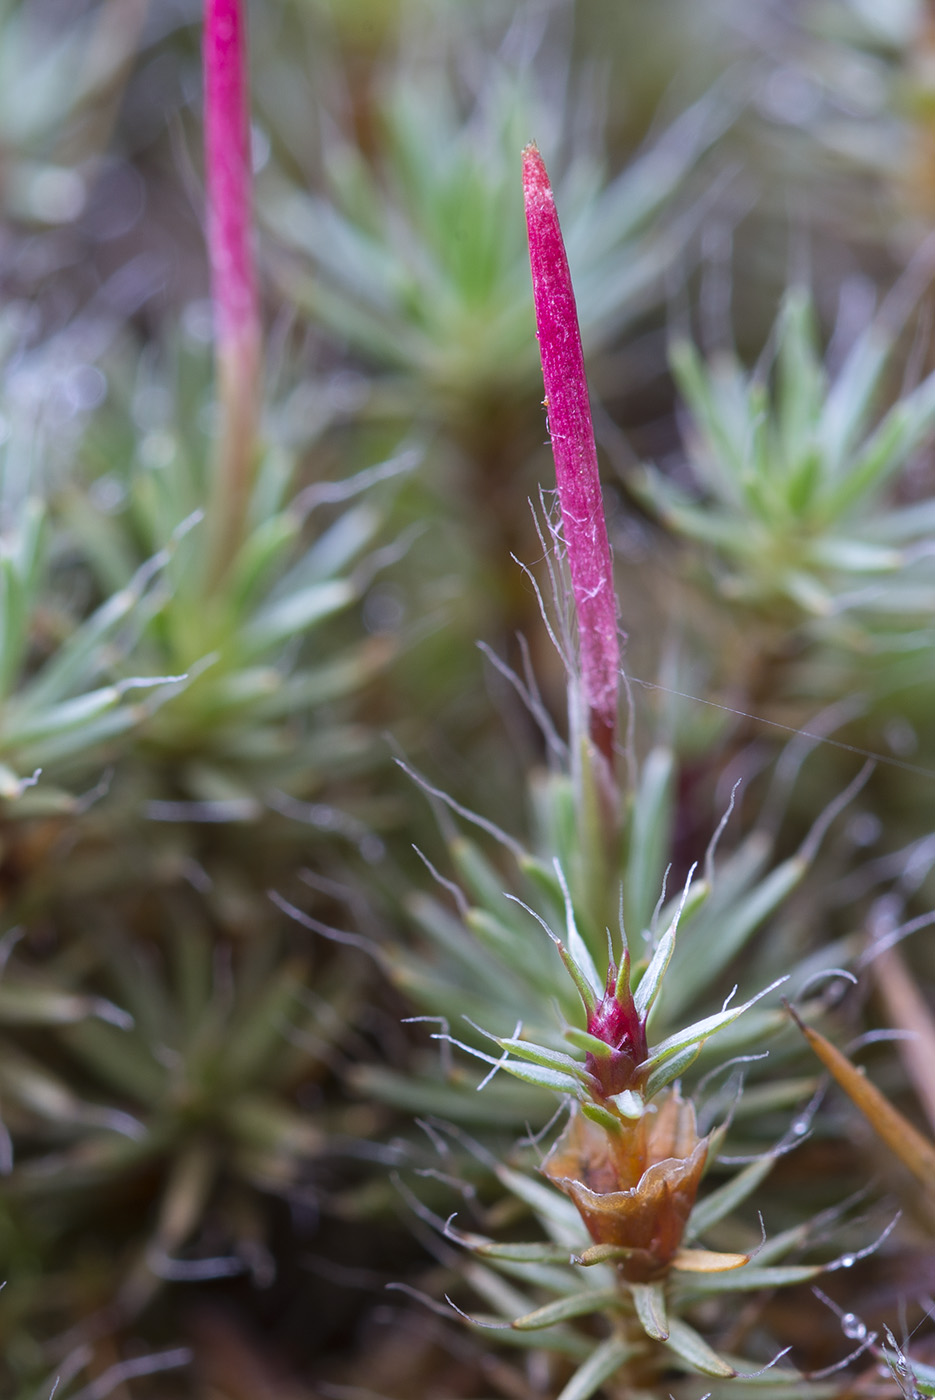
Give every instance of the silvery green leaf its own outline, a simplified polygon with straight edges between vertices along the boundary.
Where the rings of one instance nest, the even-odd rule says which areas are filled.
[[[685,1047],[653,1068],[646,1080],[644,1091],[646,1099],[650,1100],[670,1083],[680,1077],[696,1060],[701,1050],[701,1043],[695,1043]]]
[[[576,1317],[620,1308],[621,1298],[619,1288],[604,1291],[579,1291],[573,1295],[543,1306],[513,1321],[512,1325],[515,1330],[535,1330]]]
[[[759,926],[782,902],[801,881],[808,867],[800,855],[790,857],[765,875],[752,889],[744,888],[768,854],[768,843],[755,832],[734,855],[721,872],[712,897],[693,924],[690,937],[682,942],[671,970],[676,979],[675,996],[669,994],[670,981],[666,984],[665,1005],[667,1019],[677,1014],[731,962]]]
[[[664,1342],[668,1339],[670,1331],[667,1311],[664,1285],[659,1282],[646,1284],[630,1284],[630,1290],[640,1323],[647,1335],[654,1340]]]
[[[681,1319],[674,1317],[669,1321],[669,1335],[665,1345],[697,1371],[703,1374],[723,1378],[732,1377],[737,1374],[733,1366],[713,1351],[698,1333]]]
[[[585,1117],[596,1123],[610,1133],[619,1133],[619,1121],[609,1111],[598,1104],[587,1099],[583,1099],[580,1104],[580,1110]]]
[[[688,538],[723,549],[727,553],[735,553],[738,544],[736,519],[720,511],[713,505],[701,507],[677,487],[650,467],[644,467],[633,479],[634,492],[659,518],[663,524]]]
[[[642,1117],[645,1107],[644,1095],[632,1090],[625,1090],[613,1096],[613,1101],[620,1114],[627,1119],[636,1120]]]
[[[455,1046],[475,1058],[483,1061],[497,1069],[502,1069],[524,1082],[566,1094],[578,1095],[580,1087],[579,1080],[566,1073],[542,1065],[526,1064],[505,1057],[495,1058],[478,1049],[447,1035],[437,1034],[434,1039],[443,1040]]]
[[[516,928],[495,917],[485,909],[470,908],[465,917],[465,922],[477,938],[501,965],[501,978],[503,965],[522,977],[523,981],[547,1000],[554,996],[557,970],[552,953],[538,953],[531,958],[528,937],[519,935]]]
[[[631,941],[648,929],[662,885],[670,836],[674,758],[670,749],[657,747],[650,752],[643,764],[630,818],[631,827],[624,884],[624,923]]]
[[[885,546],[859,540],[836,537],[824,537],[814,540],[809,549],[810,559],[819,566],[855,573],[888,573],[903,567],[904,557],[902,552]]]
[[[265,519],[249,534],[233,566],[230,588],[231,596],[237,607],[242,610],[249,607],[253,598],[281,565],[280,560],[294,545],[301,529],[301,520],[296,512],[284,511]]]
[[[502,915],[504,907],[504,896],[503,881],[492,864],[486,858],[475,843],[466,837],[459,835],[448,844],[451,856],[468,895],[472,901],[495,915]]]
[[[62,701],[69,693],[84,686],[100,673],[107,646],[119,626],[127,620],[140,603],[149,584],[165,563],[163,555],[157,555],[140,568],[127,585],[114,593],[85,621],[76,628],[29,684],[30,701],[38,707]]]
[[[445,954],[456,961],[459,969],[459,981],[483,992],[497,985],[505,986],[511,995],[518,991],[511,976],[505,975],[502,963],[486,946],[479,946],[471,939],[465,937],[463,925],[444,904],[428,895],[417,893],[411,897],[408,907],[413,918],[432,943]]]
[[[823,1265],[759,1266],[752,1264],[722,1273],[696,1274],[685,1276],[684,1288],[694,1296],[739,1291],[785,1287],[811,1281],[823,1272]]]
[[[660,925],[667,928],[676,917],[681,908],[679,922],[682,927],[700,912],[711,895],[713,889],[705,877],[694,878],[687,889],[683,888],[674,898],[670,898],[662,907],[659,918]]]
[[[777,577],[777,586],[802,608],[804,612],[817,618],[831,617],[836,610],[837,600],[833,590],[803,568],[793,569],[789,568],[780,572]]]
[[[564,1094],[577,1094],[580,1089],[580,1081],[572,1076],[542,1066],[526,1065],[513,1060],[507,1060],[502,1063],[501,1068],[523,1082],[552,1090]]]
[[[710,483],[718,496],[735,506],[742,504],[739,486],[743,473],[744,459],[738,445],[739,438],[724,424],[721,404],[699,352],[689,340],[678,340],[670,347],[670,365],[680,393],[699,429],[708,439],[713,450],[704,454],[701,463],[710,475]]]
[[[935,376],[930,376],[911,393],[893,406],[857,454],[847,473],[834,483],[823,503],[827,516],[840,518],[863,496],[876,491],[895,471],[899,470],[931,431],[935,414]]]
[[[587,1400],[634,1355],[637,1348],[632,1344],[615,1337],[610,1337],[596,1347],[587,1360],[565,1385],[556,1400]]]
[[[546,1092],[529,1085],[524,1091],[517,1081],[495,1079],[479,1095],[474,1086],[461,1083],[453,1084],[396,1072],[378,1065],[357,1065],[350,1074],[351,1081],[360,1095],[421,1116],[433,1116],[474,1127],[497,1127],[513,1132],[521,1131],[525,1121],[546,1121],[555,1101],[546,1097]]]
[[[576,1027],[567,1027],[563,1033],[565,1039],[577,1048],[600,1058],[609,1058],[614,1052],[612,1046],[587,1032]]]
[[[728,1181],[697,1202],[691,1213],[686,1232],[686,1240],[696,1239],[712,1226],[728,1216],[735,1208],[752,1194],[774,1167],[776,1159],[772,1154],[765,1154],[762,1158],[746,1166]]]
[[[334,523],[315,541],[281,581],[276,590],[283,596],[291,596],[298,592],[313,592],[313,585],[324,585],[349,566],[370,544],[382,524],[381,515],[370,505],[363,503],[342,513]]]
[[[104,998],[63,992],[53,988],[20,983],[11,977],[0,982],[0,1023],[8,1025],[70,1025],[91,1017],[98,1018],[126,1030],[133,1024],[132,1017]]]
[[[584,1083],[590,1079],[589,1073],[580,1062],[565,1054],[519,1038],[511,1037],[502,1038],[494,1037],[500,1046],[535,1064],[567,1073]]]
[[[332,580],[309,586],[296,593],[289,593],[263,607],[242,631],[241,641],[246,656],[257,655],[305,631],[347,606],[355,596],[355,587],[347,580]]]
[[[556,859],[554,867],[562,889],[566,922],[567,953],[598,1000],[603,994],[604,987],[586,943],[578,929],[572,899],[560,865]]]
[[[498,1243],[494,1241],[472,1242],[471,1237],[465,1237],[466,1246],[478,1255],[498,1261],[509,1261],[521,1263],[546,1264],[554,1264],[569,1263],[571,1258],[569,1250],[557,1245],[541,1243],[523,1244]]]
[[[464,1275],[474,1289],[511,1325],[513,1318],[527,1314],[532,1310],[530,1298],[513,1286],[498,1272],[469,1258],[463,1270]]]
[[[564,1298],[580,1292],[582,1285],[581,1277],[570,1265],[572,1260],[566,1255],[564,1268],[551,1264],[532,1261],[517,1261],[500,1258],[494,1261],[498,1270],[507,1276],[519,1280],[526,1286]],[[588,1281],[595,1289],[600,1281],[608,1288],[616,1282],[613,1277],[606,1279],[606,1271],[602,1271],[602,1280],[592,1274]],[[479,1254],[478,1257],[492,1259],[489,1254]]]
[[[694,1023],[669,1037],[655,1046],[644,1064],[653,1067],[665,1061],[678,1051],[692,1045],[699,1046],[717,1031],[733,1022],[747,1010],[789,979],[786,976],[778,979],[741,1005],[727,1009]]]
[[[777,407],[783,450],[787,468],[794,468],[809,451],[820,413],[825,386],[825,375],[819,358],[816,319],[811,298],[805,289],[793,286],[784,296],[778,322],[777,385]]]
[[[653,1007],[662,985],[665,973],[671,959],[674,948],[678,926],[691,886],[693,867],[687,878],[680,902],[670,924],[660,939],[649,966],[638,984],[634,997],[634,1004],[641,1020],[646,1020]]]
[[[26,768],[37,766],[43,767],[83,752],[90,752],[95,745],[104,743],[136,726],[142,717],[140,707],[125,705],[106,710],[84,724],[77,725],[60,732],[50,732],[35,740],[18,747],[18,761]]]
[[[843,474],[846,458],[866,424],[873,407],[873,398],[892,348],[891,341],[877,326],[872,326],[854,345],[827,396],[818,437],[831,476]]]
[[[123,692],[116,686],[110,685],[35,711],[29,710],[21,700],[9,716],[5,725],[5,738],[8,744],[18,746],[56,735],[85,724],[111,709],[119,703]]]
[[[568,1247],[570,1252],[579,1252],[586,1233],[577,1209],[569,1199],[551,1187],[506,1167],[499,1167],[496,1176],[511,1192],[536,1211],[548,1231],[556,1242]]]

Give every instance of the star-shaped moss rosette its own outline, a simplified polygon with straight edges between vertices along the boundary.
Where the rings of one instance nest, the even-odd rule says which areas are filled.
[[[376,109],[377,151],[367,156],[341,135],[332,135],[322,162],[329,188],[321,191],[301,190],[270,169],[262,178],[262,218],[279,245],[272,255],[273,273],[286,295],[384,376],[375,381],[370,405],[464,430],[492,405],[522,401],[536,381],[537,362],[514,162],[517,149],[530,129],[556,131],[556,145],[574,124],[573,114],[556,114],[552,101],[529,90],[525,77],[487,56],[480,92],[473,77],[460,85],[474,94],[471,111],[462,114],[459,84],[445,58],[433,58],[431,75],[402,67],[387,80]],[[666,273],[684,253],[698,217],[684,208],[693,170],[735,115],[735,102],[723,89],[702,99],[647,145],[623,172],[609,179],[598,156],[573,153],[561,181],[575,195],[566,230],[580,275],[579,306],[586,344],[595,351],[661,301]]]
[[[710,1037],[734,1024],[748,1010],[788,979],[782,977],[743,1002],[702,1018],[649,1045],[646,1026],[662,987],[675,947],[679,921],[692,890],[688,885],[642,974],[631,991],[629,951],[625,948],[619,969],[611,959],[605,979],[600,979],[594,959],[578,929],[570,900],[566,912],[566,937],[564,941],[544,925],[579,995],[585,1011],[585,1028],[568,1025],[563,1035],[569,1050],[578,1051],[578,1056],[530,1038],[519,1025],[513,1036],[488,1035],[503,1051],[499,1058],[441,1032],[436,1038],[443,1039],[527,1083],[577,1098],[584,1116],[613,1132],[621,1131],[630,1120],[641,1118],[646,1103],[691,1066]]]
[[[866,692],[886,696],[932,682],[932,616],[935,605],[935,502],[930,498],[900,504],[912,465],[935,434],[935,374],[881,409],[897,338],[931,263],[928,251],[861,333],[834,374],[821,363],[816,315],[809,294],[796,287],[787,294],[774,331],[769,358],[751,372],[727,354],[705,363],[692,344],[682,339],[672,347],[672,370],[689,414],[684,443],[694,482],[688,488],[652,467],[632,476],[631,485],[665,526],[692,546],[684,558],[689,570],[744,620],[743,648],[749,651],[748,669],[755,673],[757,653],[786,658],[787,687],[830,697]]]
[[[204,30],[207,243],[213,306],[214,403],[204,355],[185,345],[112,370],[111,399],[84,454],[95,483],[67,491],[63,510],[99,588],[121,595],[148,554],[172,549],[158,586],[150,589],[148,614],[133,634],[130,654],[138,663],[179,678],[166,696],[167,713],[145,715],[131,757],[143,761],[139,802],[156,821],[254,822],[275,807],[315,826],[315,810],[334,831],[361,832],[361,825],[322,804],[322,773],[353,773],[373,760],[377,744],[353,718],[349,701],[388,660],[391,644],[338,621],[360,601],[380,569],[400,557],[413,533],[380,549],[381,513],[372,501],[381,484],[412,467],[418,454],[407,452],[343,481],[301,483],[303,460],[316,435],[315,413],[296,430],[287,405],[273,399],[264,380],[248,147],[249,104],[245,15],[241,0],[207,0]],[[283,363],[280,378],[285,384],[298,377]]]
[[[638,1383],[649,1395],[670,1384],[671,1370],[736,1382],[741,1395],[745,1381],[766,1385],[779,1397],[827,1396],[838,1392],[780,1363],[784,1352],[757,1363],[718,1351],[706,1338],[714,1318],[724,1323],[723,1305],[736,1307],[735,1297],[806,1283],[851,1265],[881,1243],[819,1263],[801,1262],[804,1249],[826,1245],[829,1217],[803,1222],[768,1239],[755,1230],[747,1251],[700,1248],[699,1237],[717,1233],[762,1185],[785,1148],[767,1151],[699,1200],[696,1195],[708,1159],[716,1155],[725,1130],[699,1138],[692,1105],[672,1089],[628,1131],[625,1141],[612,1146],[602,1129],[576,1113],[541,1168],[549,1184],[504,1165],[496,1170],[501,1185],[528,1208],[547,1236],[546,1242],[504,1242],[458,1227],[455,1217],[434,1222],[446,1238],[475,1256],[465,1278],[490,1310],[463,1314],[475,1328],[495,1331],[500,1342],[526,1347],[534,1345],[568,1359],[575,1369],[560,1394],[584,1400],[612,1377],[622,1387]],[[595,1318],[604,1318],[602,1335],[594,1336]],[[738,1222],[732,1221],[727,1232],[738,1240]]]
[[[6,428],[0,448],[0,803],[4,817],[65,816],[82,811],[113,752],[180,687],[181,676],[134,655],[134,642],[149,618],[179,541],[170,535],[160,547],[138,557],[124,574],[121,587],[90,607],[85,589],[75,586],[75,542],[63,524],[58,506],[62,458],[76,449],[76,442],[50,443],[44,416],[46,401],[25,403],[9,366],[2,367],[0,395]],[[20,378],[50,374],[40,352],[17,356]],[[82,427],[76,434],[80,451]]]
[[[0,1083],[4,1126],[0,1141],[5,1237],[11,1248],[19,1230],[24,1242],[11,1261],[5,1327],[19,1316],[34,1344],[5,1357],[0,1374],[25,1373],[34,1383],[21,1394],[42,1393],[51,1364],[47,1347],[66,1327],[87,1328],[88,1352],[112,1354],[149,1323],[139,1321],[158,1296],[171,1333],[180,1335],[192,1288],[242,1276],[258,1288],[270,1288],[283,1264],[283,1251],[275,1246],[275,1222],[287,1199],[314,1217],[316,1165],[350,1127],[344,1106],[329,1102],[312,1116],[306,1098],[321,1093],[356,1015],[363,971],[332,961],[328,966],[289,953],[270,926],[255,939],[225,938],[212,918],[182,913],[167,900],[161,914],[170,925],[157,943],[111,915],[79,948],[88,979],[112,991],[122,1004],[52,991],[54,977],[65,978],[78,950],[74,937],[40,984],[13,956],[0,986]]]

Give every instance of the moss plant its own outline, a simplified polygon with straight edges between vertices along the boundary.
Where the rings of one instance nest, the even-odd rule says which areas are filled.
[[[824,815],[796,856],[769,869],[767,849],[754,837],[718,870],[713,840],[700,881],[689,871],[681,894],[666,904],[664,872],[673,759],[662,747],[650,753],[632,786],[617,739],[619,651],[613,584],[574,299],[552,195],[540,154],[531,146],[523,159],[532,274],[559,504],[552,540],[568,564],[554,567],[556,634],[569,675],[569,748],[545,723],[555,769],[535,786],[543,840],[535,852],[430,787],[433,799],[494,837],[523,884],[523,897],[503,889],[501,872],[462,836],[450,845],[463,890],[446,881],[457,911],[421,899],[415,905],[430,954],[377,951],[377,958],[440,1027],[433,1037],[450,1057],[452,1046],[489,1067],[480,1084],[443,1057],[441,1078],[407,1082],[382,1070],[360,1075],[357,1086],[432,1113],[432,1136],[444,1140],[448,1174],[465,1145],[535,1220],[545,1241],[501,1240],[415,1208],[448,1241],[474,1254],[462,1277],[488,1306],[479,1314],[457,1283],[457,1308],[477,1332],[554,1357],[553,1383],[562,1400],[585,1400],[602,1387],[607,1395],[668,1394],[678,1374],[768,1387],[776,1396],[834,1393],[818,1376],[806,1377],[759,1345],[747,1360],[717,1344],[729,1330],[725,1299],[809,1282],[854,1262],[845,1249],[828,1250],[828,1217],[802,1219],[763,1239],[742,1212],[782,1157],[808,1130],[808,1118],[788,1122],[778,1142],[760,1143],[739,1172],[717,1162],[732,1127],[706,1089],[718,1067],[756,1060],[765,1042],[776,1050],[773,1071],[752,1076],[748,1111],[740,1083],[734,1110],[739,1124],[765,1110],[801,1112],[817,1081],[797,1057],[774,993],[784,983],[799,996],[846,951],[829,947],[738,1001],[709,1004],[720,973],[804,877],[830,824],[867,777],[864,772]],[[566,1125],[540,1165],[540,1180],[520,1170],[497,1133],[506,1123],[545,1123],[558,1098]],[[491,1092],[498,1073],[518,1081],[516,1094]],[[701,1191],[704,1175],[728,1172],[714,1191]],[[487,1140],[471,1145],[456,1119]],[[459,1277],[458,1261],[443,1252],[450,1278]],[[692,1068],[702,1055],[709,1072],[699,1079]],[[535,711],[536,694],[516,679]]]

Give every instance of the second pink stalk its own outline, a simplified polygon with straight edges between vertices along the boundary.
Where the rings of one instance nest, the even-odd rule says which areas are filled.
[[[249,109],[246,32],[242,0],[205,0],[203,45],[205,102],[205,141],[208,251],[210,260],[220,418],[219,456],[209,517],[213,534],[211,545],[215,576],[223,571],[241,541],[253,475],[260,390],[261,328],[254,264]]]

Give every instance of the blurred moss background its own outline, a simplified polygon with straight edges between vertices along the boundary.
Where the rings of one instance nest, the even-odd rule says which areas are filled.
[[[884,758],[819,876],[821,916],[843,937],[865,918],[861,867],[888,860],[906,916],[929,907],[935,741],[932,272],[935,198],[935,14],[922,0],[286,0],[249,6],[258,250],[267,345],[260,479],[248,550],[222,609],[207,604],[198,564],[215,414],[202,184],[200,6],[195,0],[0,0],[0,1242],[0,1389],[19,1400],[57,1400],[552,1395],[553,1381],[382,1290],[442,1268],[390,1179],[396,1168],[436,1171],[398,1085],[426,1062],[424,1029],[405,1025],[413,891],[429,879],[411,847],[444,853],[431,809],[392,760],[401,753],[456,799],[520,835],[530,829],[522,775],[544,759],[542,735],[477,641],[522,670],[526,645],[548,711],[562,715],[564,678],[521,568],[542,555],[527,501],[551,481],[522,211],[518,154],[534,138],[548,161],[566,236],[590,376],[640,748],[662,729],[677,755],[675,825],[687,862],[709,839],[734,777],[748,778],[747,833],[783,744],[801,728]],[[853,754],[825,745],[809,756],[778,843],[784,855],[854,773]],[[935,1290],[931,1220],[916,1253],[893,1251],[867,1308]],[[834,1358],[808,1294],[787,1304],[789,1333],[816,1366]],[[863,1184],[845,1128],[833,1122],[811,1173]],[[918,1114],[912,1081],[891,1045],[878,1058],[888,1088]],[[905,956],[930,1003],[935,965],[921,940]],[[806,956],[814,911],[803,911],[785,945]],[[869,992],[852,1018],[855,1035],[882,1018]],[[513,1108],[487,1126],[509,1140]]]

